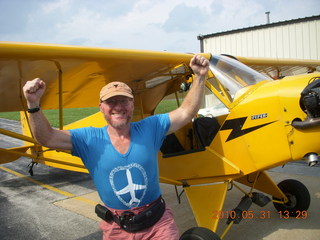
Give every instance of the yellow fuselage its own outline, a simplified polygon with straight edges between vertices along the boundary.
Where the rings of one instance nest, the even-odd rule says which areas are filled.
[[[292,125],[293,120],[298,119],[303,120],[307,117],[300,107],[299,103],[301,91],[307,86],[310,79],[319,74],[309,74],[306,75],[287,77],[281,80],[271,81],[266,81],[250,87],[239,97],[232,103],[229,114],[218,118],[221,123],[221,128],[210,145],[203,151],[179,155],[174,157],[164,158],[159,161],[160,165],[160,175],[169,179],[182,180],[190,180],[187,182],[193,184],[209,182],[220,181],[222,176],[232,179],[258,171],[281,165],[289,161],[302,159],[307,154],[312,152],[320,154],[320,141],[319,137],[320,127],[316,127],[304,130],[295,129]]]

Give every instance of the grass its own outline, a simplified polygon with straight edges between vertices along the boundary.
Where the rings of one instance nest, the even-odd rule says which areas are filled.
[[[159,114],[169,112],[177,108],[177,103],[176,99],[166,99],[168,100],[163,100],[157,107],[155,111],[155,114]]]
[[[64,109],[64,114],[63,112],[64,117],[63,119],[64,125],[66,125],[76,121],[93,114],[99,111],[99,107],[93,107],[91,108],[78,108]],[[155,111],[156,115],[157,114],[168,112],[173,110],[178,107],[175,99],[169,99],[161,102],[157,107]],[[43,110],[44,113],[53,127],[59,127],[59,111],[57,110]],[[1,113],[0,114],[0,118],[10,119],[11,120],[20,121],[20,112],[3,112]]]
[[[64,109],[64,114],[63,112],[64,117],[63,119],[64,125],[66,125],[76,121],[93,114],[99,111],[99,107],[93,107],[91,108],[78,108]],[[46,116],[53,127],[59,127],[59,112],[56,108],[55,110],[45,110],[43,111]],[[2,112],[4,113],[0,113],[0,118],[3,118],[13,120],[20,121],[20,112]]]
[[[20,121],[20,116],[19,112],[1,112],[0,114],[0,118],[4,118],[6,119]]]

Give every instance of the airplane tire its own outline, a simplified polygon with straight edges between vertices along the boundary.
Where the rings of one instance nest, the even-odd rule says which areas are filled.
[[[289,216],[294,217],[300,215],[302,211],[304,211],[308,210],[310,203],[310,194],[308,190],[305,185],[298,181],[293,179],[288,179],[279,183],[278,186],[288,198],[289,202],[285,204],[273,203],[275,207],[278,211],[280,211]],[[280,199],[274,198],[272,199],[276,200]]]
[[[194,227],[184,232],[181,236],[179,240],[221,240],[219,236],[217,234],[210,230],[206,228],[200,227]]]

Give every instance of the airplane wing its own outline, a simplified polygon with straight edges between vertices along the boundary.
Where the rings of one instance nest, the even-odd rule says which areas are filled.
[[[152,112],[160,100],[179,85],[176,80],[191,74],[188,64],[193,54],[191,54],[115,49],[110,49],[87,47],[41,44],[0,42],[0,82],[1,86],[0,93],[2,97],[0,104],[0,112],[15,111],[20,111],[24,109],[24,100],[21,90],[26,81],[38,77],[44,79],[47,85],[47,91],[42,100],[41,108],[48,109],[90,107],[97,106],[99,102],[99,90],[110,81],[122,81],[127,83],[139,97],[145,114]]]
[[[70,170],[83,172],[87,171],[80,160],[67,153],[44,148],[38,145],[32,136],[29,128],[28,117],[26,113],[26,103],[21,89],[27,81],[38,77],[44,80],[47,86],[46,92],[41,100],[41,109],[59,109],[59,129],[66,129],[89,126],[102,126],[106,124],[101,113],[97,113],[67,126],[63,125],[63,108],[74,108],[97,107],[99,103],[99,93],[102,87],[112,81],[120,81],[125,82],[132,88],[135,95],[135,106],[134,121],[152,114],[158,104],[165,96],[178,90],[182,81],[186,80],[192,73],[188,65],[193,54],[132,50],[58,45],[26,43],[0,42],[0,92],[2,100],[0,102],[0,112],[21,111],[22,134],[17,134],[0,127],[0,134],[16,138],[24,141],[24,146],[10,149],[0,148],[0,163],[12,162],[21,156],[29,157],[38,162],[51,166]],[[208,58],[210,54],[202,54]]]
[[[278,79],[287,76],[302,74],[314,72],[320,72],[320,60],[316,60],[294,59],[288,59],[266,58],[259,58],[239,57],[235,57],[241,62],[245,64],[259,72],[264,74],[274,79]]]

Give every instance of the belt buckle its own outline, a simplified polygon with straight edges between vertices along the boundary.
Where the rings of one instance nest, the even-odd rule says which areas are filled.
[[[130,232],[131,231],[131,227],[130,224],[134,223],[135,214],[134,213],[129,211],[124,211],[126,212],[123,212],[119,218],[120,226],[123,229]]]

